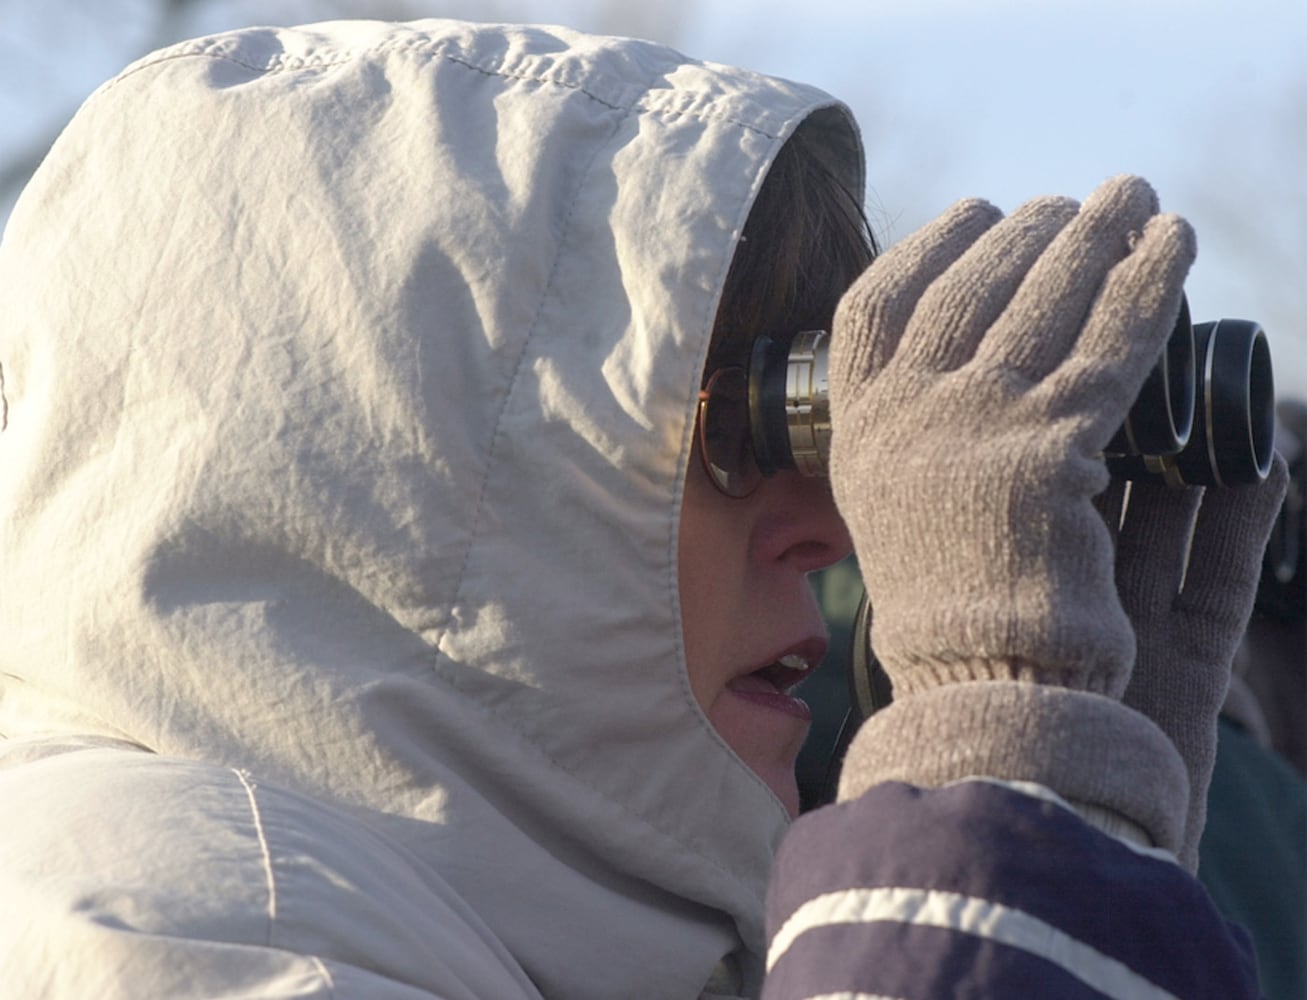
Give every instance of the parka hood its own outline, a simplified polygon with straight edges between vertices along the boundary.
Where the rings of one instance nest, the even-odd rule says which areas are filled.
[[[751,202],[777,149],[801,121],[815,115],[852,192],[862,191],[860,145],[848,112],[824,94],[795,84],[690,60],[664,47],[567,31],[430,21],[404,25],[359,22],[237,32],[178,45],[139,61],[88,99],[18,202],[0,245],[3,430],[0,434],[0,635],[0,733],[10,740],[66,735],[122,738],[160,755],[212,762],[342,805],[402,842],[466,898],[543,989],[572,997],[694,994],[726,954],[756,981],[764,888],[773,851],[787,821],[780,803],[715,734],[690,693],[681,643],[675,540],[699,383],[722,284]],[[630,948],[595,951],[618,925]]]

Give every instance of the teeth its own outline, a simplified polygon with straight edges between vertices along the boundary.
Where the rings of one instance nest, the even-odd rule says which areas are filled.
[[[782,666],[790,669],[805,670],[809,669],[809,665],[804,658],[796,654],[788,654],[779,658],[778,663]]]

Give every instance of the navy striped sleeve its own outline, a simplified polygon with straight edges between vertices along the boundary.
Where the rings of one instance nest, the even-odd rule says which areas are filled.
[[[1223,919],[1201,884],[1161,852],[1135,849],[1096,830],[1062,804],[987,781],[968,781],[929,791],[894,782],[876,786],[856,800],[818,810],[797,820],[779,851],[768,900],[769,953],[764,1000],[828,997],[899,998],[1045,996],[1080,998],[1258,997],[1255,962],[1248,935]]]

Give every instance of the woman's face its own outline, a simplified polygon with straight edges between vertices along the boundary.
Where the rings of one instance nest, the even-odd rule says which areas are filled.
[[[789,470],[765,479],[755,492],[743,499],[729,498],[715,489],[697,454],[691,457],[679,530],[679,587],[690,688],[713,726],[740,758],[772,789],[793,816],[800,805],[794,764],[811,722],[807,705],[787,692],[823,658],[828,633],[806,576],[847,556],[852,546],[824,479],[807,478]]]

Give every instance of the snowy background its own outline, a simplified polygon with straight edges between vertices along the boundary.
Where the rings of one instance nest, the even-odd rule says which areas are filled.
[[[893,243],[961,196],[981,195],[1010,210],[1032,195],[1054,193],[1084,197],[1107,175],[1134,171],[1154,182],[1166,208],[1187,216],[1199,232],[1200,258],[1186,286],[1196,320],[1233,316],[1260,320],[1271,338],[1280,395],[1307,398],[1307,65],[1307,0],[806,0],[797,4],[770,0],[261,0],[0,0],[0,220],[62,125],[92,89],[138,55],[172,41],[240,25],[301,22],[342,17],[411,18],[437,16],[548,22],[663,41],[693,55],[815,83],[850,103],[862,123],[869,151],[869,214],[883,244]]]

